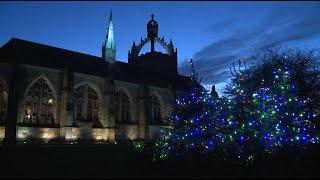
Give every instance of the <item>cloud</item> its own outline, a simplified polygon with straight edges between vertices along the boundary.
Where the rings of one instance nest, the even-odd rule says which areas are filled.
[[[215,23],[209,25],[205,30],[206,33],[208,33],[216,35],[217,33],[221,33],[223,31],[227,28],[231,28],[235,25],[236,19],[234,18],[231,19],[221,20]]]
[[[302,43],[310,39],[320,37],[320,24],[318,21],[318,14],[320,11],[320,4],[309,8],[302,8],[298,6],[286,9],[280,8],[275,9],[269,13],[256,24],[247,23],[248,19],[240,21],[234,22],[234,19],[227,19],[214,23],[207,28],[205,32],[210,32],[210,28],[212,28],[212,33],[220,34],[224,34],[224,36],[208,45],[194,54],[194,65],[199,75],[203,77],[204,83],[209,84],[217,84],[225,81],[231,77],[228,67],[232,66],[232,62],[235,62],[241,58],[250,56],[256,52],[264,51],[269,48],[278,47],[284,45],[290,47],[290,43],[293,44]],[[189,75],[190,67],[188,62],[182,62],[180,66],[179,71],[183,74]]]
[[[213,57],[222,56],[226,55],[224,54],[227,50],[230,53],[232,53],[232,51],[237,50],[246,46],[245,42],[241,39],[240,38],[236,38],[233,36],[231,36],[217,41],[207,46],[201,50],[194,54],[197,59],[203,59]]]
[[[229,71],[229,61],[237,58],[237,56],[233,56],[231,55],[229,56],[220,56],[216,58],[212,59],[202,60],[198,60],[194,62],[194,67],[199,75],[199,76],[204,78],[203,79],[204,83],[213,84],[215,84],[224,81],[227,77],[228,79],[231,75]],[[183,61],[185,62],[182,62],[179,69],[179,73],[186,75],[190,75],[191,73],[190,65],[188,61]],[[224,68],[227,67],[227,69]],[[215,78],[210,78],[213,77]]]

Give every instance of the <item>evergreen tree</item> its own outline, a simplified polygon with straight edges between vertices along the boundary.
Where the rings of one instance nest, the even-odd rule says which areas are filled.
[[[201,153],[213,150],[215,143],[215,134],[217,131],[214,124],[217,120],[213,119],[217,117],[216,112],[218,112],[217,99],[212,97],[208,91],[204,87],[199,84],[198,75],[195,73],[192,58],[190,62],[192,71],[191,80],[191,84],[188,90],[177,99],[175,104],[174,111],[170,119],[173,125],[173,129],[165,129],[162,131],[167,140],[156,142],[156,158],[165,158],[171,155],[176,156],[183,156],[189,153],[194,153],[199,152]]]
[[[297,93],[298,88],[294,83],[290,83],[291,74],[287,66],[285,66],[273,71],[273,82],[271,87],[266,87],[262,81],[259,91],[253,94],[253,101],[256,109],[255,114],[256,120],[251,124],[257,124],[258,126],[257,132],[259,135],[261,144],[267,151],[277,149],[276,147],[289,146],[295,146],[304,147],[309,144],[319,142],[319,138],[317,133],[316,126],[311,120],[316,116],[311,109],[306,106],[310,100],[310,98],[305,100],[298,98]]]
[[[227,119],[228,123],[227,130],[225,131],[229,140],[228,144],[225,144],[222,146],[229,156],[229,158],[241,160],[250,160],[252,157],[252,155],[255,151],[255,143],[257,138],[256,133],[256,127],[252,123],[252,118],[254,115],[254,107],[252,101],[252,96],[248,95],[245,88],[242,84],[247,78],[244,70],[246,65],[239,60],[238,72],[235,68],[233,63],[233,71],[230,69],[234,77],[231,82],[227,87],[228,95],[225,101],[222,105],[222,112]]]

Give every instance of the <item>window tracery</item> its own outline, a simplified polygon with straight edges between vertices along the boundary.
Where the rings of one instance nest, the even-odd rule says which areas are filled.
[[[42,77],[41,77],[30,86],[27,91],[25,96],[24,115],[24,123],[39,124],[54,124],[54,117],[56,100],[54,91],[51,89],[46,80]]]
[[[76,124],[79,122],[91,122],[98,123],[99,121],[99,100],[97,92],[87,84],[79,87],[75,89],[74,94],[74,123]]]
[[[123,123],[127,123],[131,121],[130,112],[130,102],[129,98],[125,93],[121,92],[118,92],[116,96],[116,102],[118,111],[117,116],[117,121]]]

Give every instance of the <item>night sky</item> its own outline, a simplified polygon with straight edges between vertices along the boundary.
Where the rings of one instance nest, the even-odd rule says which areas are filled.
[[[140,42],[140,38],[146,36],[146,24],[149,20],[152,12],[159,25],[159,36],[168,41],[172,38],[174,46],[178,48],[178,60],[180,74],[190,75],[190,68],[188,62],[192,56],[196,69],[203,78],[204,85],[216,83],[219,91],[225,86],[225,82],[230,78],[229,67],[240,58],[247,57],[254,53],[273,47],[293,47],[313,49],[320,49],[320,23],[319,19],[320,9],[320,2],[0,2],[0,42],[1,46],[10,39],[14,37],[97,56],[101,56],[101,46],[104,39],[108,22],[109,11],[112,7],[117,51],[117,60],[127,62],[127,54],[134,40]],[[148,45],[142,52],[149,50]]]

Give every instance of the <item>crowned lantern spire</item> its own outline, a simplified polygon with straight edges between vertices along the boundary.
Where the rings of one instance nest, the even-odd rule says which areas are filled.
[[[154,16],[155,15],[151,14],[151,20],[148,22],[147,27],[147,36],[149,40],[150,38],[151,44],[151,52],[155,52],[154,51],[155,38],[159,37],[158,36],[158,23],[154,20]]]

